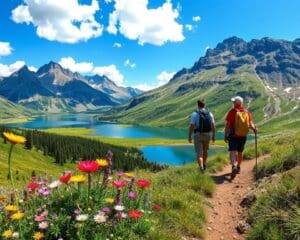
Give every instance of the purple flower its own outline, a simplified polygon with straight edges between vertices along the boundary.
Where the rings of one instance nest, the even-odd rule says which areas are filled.
[[[80,209],[76,209],[75,208],[74,213],[77,215],[81,213]]]
[[[130,191],[129,193],[128,191],[128,197],[132,199],[138,198],[137,197],[137,193],[133,192],[134,191]]]
[[[106,207],[105,207],[101,210],[105,213],[109,213],[110,212],[110,208]]]

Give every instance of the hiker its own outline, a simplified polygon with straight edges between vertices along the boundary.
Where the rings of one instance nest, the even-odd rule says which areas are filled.
[[[189,128],[189,135],[188,139],[189,143],[192,143],[192,135],[193,133],[195,151],[197,156],[197,160],[199,165],[200,170],[203,174],[206,169],[206,162],[208,153],[210,138],[214,143],[215,139],[215,123],[214,118],[212,113],[205,109],[205,105],[204,100],[197,100],[198,110],[192,113],[191,120]]]
[[[245,144],[247,139],[247,135],[249,131],[249,126],[253,130],[254,134],[257,134],[257,129],[253,122],[252,116],[250,112],[243,106],[243,98],[239,96],[235,96],[231,100],[233,104],[233,109],[229,110],[225,118],[226,122],[224,140],[229,146],[229,157],[231,161],[232,167],[231,179],[234,179],[235,175],[240,173],[241,165],[243,158],[243,152]]]

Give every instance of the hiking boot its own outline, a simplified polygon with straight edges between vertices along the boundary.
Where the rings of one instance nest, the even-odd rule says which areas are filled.
[[[237,172],[235,173],[240,174],[240,166],[237,166]]]
[[[204,170],[206,170],[206,164],[204,164],[203,167]]]
[[[232,181],[234,179],[237,173],[237,171],[238,171],[236,166],[232,166],[231,179]]]
[[[200,167],[199,169],[201,173],[204,173],[205,171],[204,167]]]

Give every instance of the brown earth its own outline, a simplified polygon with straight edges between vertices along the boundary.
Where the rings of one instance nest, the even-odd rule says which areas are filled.
[[[238,233],[236,227],[245,223],[245,219],[247,215],[247,209],[241,207],[240,204],[243,198],[251,189],[254,185],[255,181],[253,170],[255,166],[255,159],[243,161],[241,168],[241,173],[236,175],[235,179],[230,181],[231,165],[227,165],[224,170],[213,175],[212,176],[217,185],[216,190],[212,198],[208,199],[208,205],[210,206],[208,209],[208,222],[206,227],[207,231],[206,240],[244,240],[246,236]],[[266,157],[266,156],[258,158],[259,161]]]

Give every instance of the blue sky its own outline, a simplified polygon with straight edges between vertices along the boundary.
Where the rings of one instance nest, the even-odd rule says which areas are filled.
[[[84,75],[99,74],[105,74],[120,85],[129,86],[135,86],[145,89],[153,88],[166,83],[174,73],[185,67],[190,67],[204,54],[207,47],[215,47],[217,43],[231,36],[238,36],[248,41],[254,38],[270,37],[291,40],[300,37],[300,0],[169,0],[0,0],[0,76],[6,76],[25,64],[33,69],[38,68],[51,60],[61,63],[64,67],[80,72]]]

